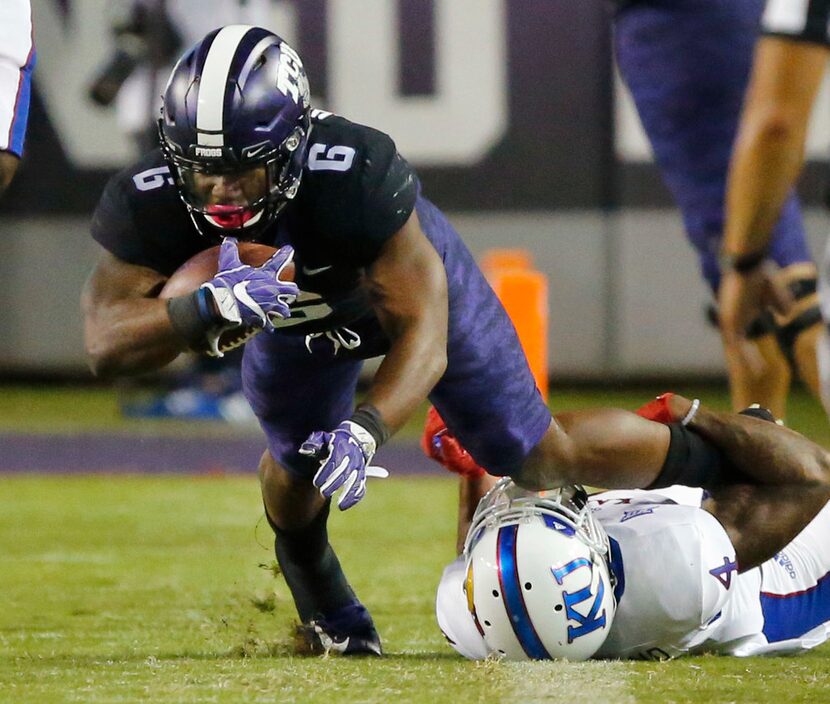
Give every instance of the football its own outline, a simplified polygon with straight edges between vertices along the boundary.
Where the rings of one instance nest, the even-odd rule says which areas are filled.
[[[159,294],[159,298],[172,298],[193,292],[202,284],[217,274],[220,245],[217,245],[198,253],[179,267],[166,282]],[[278,250],[273,247],[259,243],[240,242],[238,248],[241,261],[251,266],[260,266]],[[226,352],[242,345],[259,332],[258,328],[243,326],[223,333],[219,341],[219,351]],[[282,272],[280,278],[286,281],[294,281],[295,263],[289,262]]]
[[[164,298],[171,298],[189,293],[197,289],[201,284],[215,276],[218,269],[218,259],[220,246],[217,245],[198,253],[181,265],[169,278],[160,292],[159,297]],[[268,245],[245,242],[240,242],[238,248],[241,261],[251,266],[260,266],[278,250]],[[282,280],[293,281],[295,268],[293,261],[286,266],[281,275]]]

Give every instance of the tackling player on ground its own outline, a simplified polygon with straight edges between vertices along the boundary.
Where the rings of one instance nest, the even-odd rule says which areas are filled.
[[[327,519],[331,497],[339,493],[338,508],[349,509],[363,498],[373,453],[429,397],[452,431],[486,471],[535,489],[581,480],[596,486],[637,487],[696,476],[706,468],[707,445],[681,427],[671,429],[624,411],[604,410],[559,415],[554,421],[535,384],[513,326],[462,241],[441,212],[422,195],[416,175],[387,135],[330,113],[310,110],[308,84],[300,57],[281,38],[262,28],[234,25],[211,32],[180,59],[166,88],[160,125],[161,147],[114,178],[107,187],[92,221],[92,235],[104,248],[82,294],[86,345],[92,368],[101,376],[132,374],[161,367],[187,349],[215,348],[221,332],[244,325],[265,329],[247,343],[243,364],[244,391],[266,435],[267,447],[259,468],[267,518],[276,533],[276,556],[308,633],[326,648],[350,654],[380,654],[381,646],[371,618],[353,592],[328,541]],[[193,293],[166,300],[157,297],[166,280],[187,258],[222,241],[218,274]],[[271,259],[258,268],[244,265],[238,259],[237,238],[281,247]],[[354,395],[363,359],[385,355],[362,403],[354,408]],[[296,282],[285,282],[280,275],[293,256]]]
[[[29,109],[32,73],[35,63],[30,0],[4,0],[0,9],[0,196],[5,191],[14,176],[22,155]]]
[[[439,626],[455,649],[468,658],[505,657],[509,659],[602,658],[664,659],[688,653],[713,652],[732,655],[791,654],[820,645],[830,637],[830,550],[826,538],[830,525],[827,454],[804,437],[760,418],[773,418],[760,408],[743,411],[757,418],[743,418],[696,409],[687,424],[697,434],[725,439],[724,430],[741,428],[742,440],[725,453],[715,452],[710,461],[723,463],[725,472],[701,482],[707,490],[676,486],[648,491],[610,491],[588,497],[579,487],[539,494],[525,493],[504,479],[476,507],[478,495],[495,481],[476,469],[454,439],[434,422],[424,433],[429,455],[464,476],[459,531],[465,553],[443,571],[436,604]],[[672,423],[692,412],[688,400],[668,395],[640,410],[645,416]]]

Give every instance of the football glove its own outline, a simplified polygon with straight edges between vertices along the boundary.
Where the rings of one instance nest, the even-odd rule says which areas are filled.
[[[377,443],[369,431],[354,421],[346,420],[341,423],[331,432],[316,431],[312,433],[300,447],[300,454],[320,460],[320,466],[312,481],[324,498],[331,498],[337,491],[343,489],[337,503],[339,510],[346,510],[357,504],[366,494],[366,477],[371,476],[382,478],[388,477],[388,473],[384,468],[368,466],[377,448]]]
[[[293,259],[294,249],[285,245],[258,268],[245,264],[240,260],[236,238],[226,236],[221,245],[218,263],[218,274],[200,287],[209,293],[222,322],[209,334],[209,343],[212,351],[220,356],[217,343],[224,332],[235,327],[244,326],[270,331],[274,329],[272,318],[284,319],[290,316],[290,304],[296,300],[299,290],[295,283],[281,280],[280,275],[284,269]]]

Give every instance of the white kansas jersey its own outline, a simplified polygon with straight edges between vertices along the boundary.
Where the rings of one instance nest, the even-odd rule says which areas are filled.
[[[665,490],[661,492],[633,491],[613,491],[593,497],[591,505],[594,515],[608,534],[611,547],[610,563],[617,580],[615,590],[618,606],[609,634],[596,657],[662,659],[682,654],[699,643],[736,585],[737,566],[734,549],[724,529],[713,516],[699,507],[701,492],[697,490],[692,499],[698,505],[684,505],[673,500],[680,498]]]
[[[610,563],[617,580],[615,591],[618,607],[607,638],[595,657],[610,658],[664,659],[690,652],[717,652],[736,655],[773,654],[803,650],[824,642],[830,634],[830,544],[823,536],[830,534],[830,504],[811,523],[788,547],[763,565],[738,576],[733,544],[718,521],[700,506],[702,494],[700,490],[674,487],[657,491],[611,491],[591,497],[593,513],[608,534],[611,545]],[[478,659],[488,656],[488,649],[469,612],[463,590],[465,567],[462,557],[446,568],[439,587],[436,606],[439,625],[454,648],[466,657]]]

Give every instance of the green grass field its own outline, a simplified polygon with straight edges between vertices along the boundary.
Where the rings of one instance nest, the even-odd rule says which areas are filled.
[[[451,477],[395,478],[370,484],[368,499],[345,515],[335,511],[331,523],[332,540],[356,590],[375,616],[388,655],[380,661],[294,656],[291,637],[294,614],[285,584],[274,573],[270,531],[263,519],[255,477],[185,477],[0,475],[0,595],[0,702],[326,702],[334,704],[373,702],[528,702],[564,700],[618,702],[830,702],[830,647],[793,659],[689,658],[667,663],[471,663],[458,658],[444,641],[433,620],[433,594],[443,566],[452,556],[456,488]],[[43,423],[70,432],[106,428],[128,432],[141,428],[107,416],[113,407],[105,392],[34,393],[18,390],[19,413],[0,412],[0,429],[43,429]],[[639,404],[644,392],[579,392],[557,396],[555,406],[563,408],[611,403],[628,407]],[[827,443],[826,419],[816,406],[800,396],[791,413],[791,424]],[[83,418],[62,415],[69,406],[86,409]],[[714,392],[705,397],[714,405],[725,405],[725,396]]]

